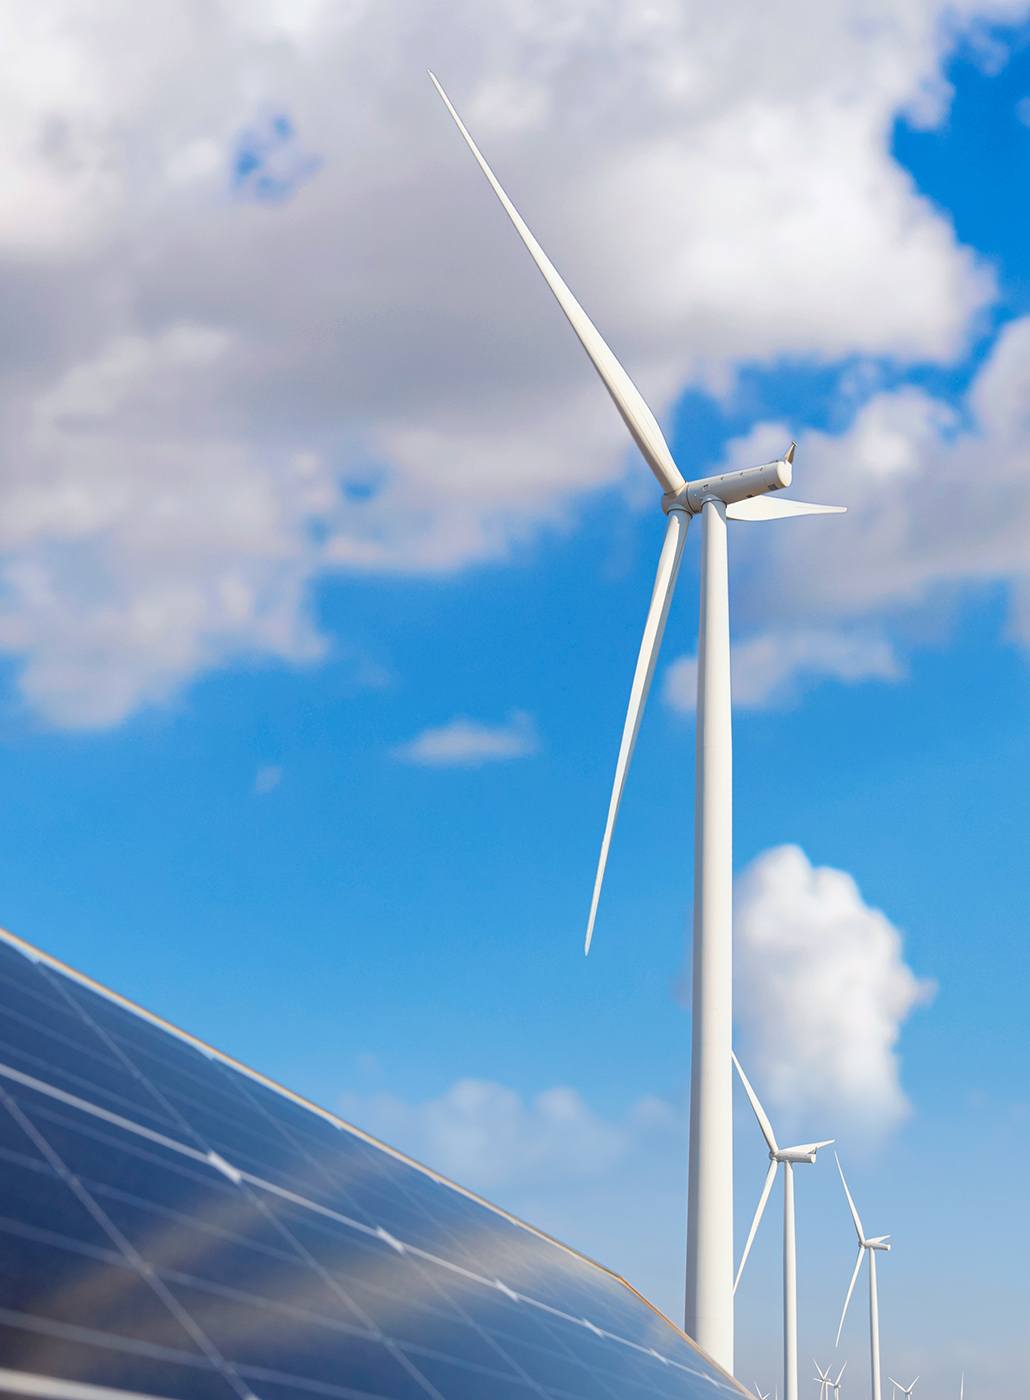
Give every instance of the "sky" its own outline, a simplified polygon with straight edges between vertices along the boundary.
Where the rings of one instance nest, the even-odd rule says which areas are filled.
[[[683,1315],[694,696],[700,539],[694,526],[616,832],[590,958],[581,949],[623,717],[664,526],[654,480],[429,82],[432,67],[535,234],[653,406],[685,477],[770,460],[796,438],[793,495],[848,506],[847,515],[732,527],[730,539],[735,717],[736,1049],[782,1140],[832,1137],[868,1232],[893,1234],[879,1267],[883,1371],[933,1397],[1024,1395],[1030,963],[1030,0],[787,0],[787,4],[380,0],[154,0],[0,6],[0,570],[0,925],[618,1270],[676,1321]],[[866,1294],[859,1288],[833,1350],[856,1243],[832,1154],[797,1172],[801,1394],[816,1400],[805,1358],[844,1364],[843,1400],[868,1395]],[[737,1294],[737,1375],[768,1392],[780,1382],[779,1199],[773,1197]],[[738,1250],[768,1162],[755,1121],[737,1094],[735,1165]]]

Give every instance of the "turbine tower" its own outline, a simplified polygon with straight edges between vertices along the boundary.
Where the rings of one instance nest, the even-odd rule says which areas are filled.
[[[839,1159],[834,1153],[858,1238],[859,1247],[857,1260],[845,1302],[835,1346],[839,1344],[840,1334],[864,1254],[868,1252],[869,1270],[869,1303],[872,1400],[881,1400],[878,1307],[875,1258],[875,1251],[890,1251],[890,1236],[867,1238],[839,1163]]]
[[[795,1226],[793,1168],[796,1164],[815,1164],[818,1148],[832,1144],[831,1140],[780,1149],[770,1122],[734,1053],[732,1059],[769,1149],[770,1165],[733,1286],[735,1293],[771,1190],[777,1169],[782,1163],[784,1170],[783,1268],[784,1368],[785,1400],[798,1400],[796,1243]],[[827,1373],[823,1379],[827,1387],[831,1385]],[[820,1400],[828,1400],[826,1393],[821,1391]]]
[[[638,448],[662,487],[666,532],[632,686],[588,920],[585,950],[589,950],[611,838],[665,627],[691,516],[700,514],[703,522],[696,745],[693,991],[685,1331],[731,1374],[733,1369],[732,1075],[731,1063],[732,776],[727,543],[727,520],[761,520],[840,511],[844,509],[765,497],[791,483],[794,444],[780,461],[687,482],[675,463],[657,421],[630,378],[559,275],[499,184],[434,75],[429,75],[474,156],[588,354]]]

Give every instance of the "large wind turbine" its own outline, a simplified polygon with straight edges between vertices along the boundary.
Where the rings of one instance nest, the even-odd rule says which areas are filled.
[[[844,509],[764,498],[791,483],[794,444],[780,461],[687,482],[676,465],[659,426],[640,393],[557,272],[499,184],[437,80],[430,76],[473,154],[584,347],[643,456],[662,487],[666,532],[632,686],[590,909],[586,941],[589,950],[611,838],[669,610],[690,518],[700,513],[703,523],[701,605],[698,668],[694,897],[693,997],[685,1331],[729,1372],[733,1370],[733,1279],[731,1010],[732,781],[727,542],[727,521],[772,519]]]
[[[838,1345],[844,1320],[864,1254],[868,1252],[869,1270],[869,1300],[872,1400],[881,1400],[878,1308],[875,1257],[875,1251],[890,1251],[890,1236],[867,1238],[839,1163],[839,1159],[834,1153],[858,1238],[858,1256],[845,1302],[835,1345]]]
[[[733,1053],[732,1060],[752,1107],[769,1150],[770,1165],[733,1286],[735,1293],[767,1202],[778,1167],[782,1164],[784,1170],[783,1270],[784,1366],[785,1400],[798,1400],[796,1247],[793,1170],[794,1164],[815,1164],[818,1148],[831,1144],[833,1139],[780,1149],[770,1122],[736,1057]],[[822,1392],[819,1400],[829,1400]]]

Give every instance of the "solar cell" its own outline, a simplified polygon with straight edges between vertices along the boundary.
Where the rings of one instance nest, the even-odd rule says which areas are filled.
[[[742,1396],[740,1388],[620,1279],[525,1225],[5,934],[0,933],[0,1397],[34,1395],[57,1400],[314,1400],[692,1400]]]

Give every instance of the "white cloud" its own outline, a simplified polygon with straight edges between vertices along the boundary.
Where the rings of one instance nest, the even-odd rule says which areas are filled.
[[[281,782],[283,771],[280,766],[267,765],[259,768],[254,781],[254,794],[263,795],[273,790]]]
[[[522,711],[513,711],[507,724],[492,727],[459,716],[442,727],[428,728],[410,742],[394,749],[393,755],[398,761],[427,767],[477,767],[487,762],[504,761],[530,755],[537,751],[539,743],[531,717]]]
[[[623,476],[625,432],[432,92],[423,68],[433,62],[537,233],[660,411],[689,383],[725,384],[741,360],[858,355],[943,360],[956,356],[992,292],[991,279],[889,155],[890,129],[899,111],[935,120],[947,105],[942,66],[965,27],[1023,17],[1027,0],[915,0],[901,11],[851,0],[677,6],[566,0],[556,8],[398,0],[371,7],[342,2],[183,5],[47,0],[10,19],[1,56],[0,275],[7,291],[0,404],[0,544],[6,556],[0,647],[21,660],[25,700],[52,725],[101,726],[169,696],[201,670],[247,656],[314,657],[319,649],[305,600],[324,570],[426,572],[499,556],[542,522],[568,522],[574,497]],[[245,149],[258,161],[234,191],[232,163]]]
[[[764,852],[738,878],[735,893],[735,1009],[741,1061],[770,1102],[794,1115],[818,1109],[832,1129],[844,1119],[871,1130],[885,1130],[908,1114],[909,1106],[901,1085],[897,1043],[902,1025],[914,1007],[933,998],[935,983],[917,979],[903,959],[902,936],[883,913],[866,905],[853,878],[841,870],[813,868],[802,849],[787,845]]]
[[[441,1097],[413,1107],[386,1095],[366,1101],[346,1097],[341,1108],[362,1127],[458,1182],[477,1190],[491,1190],[516,1184],[523,1188],[551,1181],[597,1177],[608,1173],[630,1150],[631,1140],[628,1128],[602,1120],[590,1110],[574,1089],[556,1086],[537,1095],[527,1105],[517,1092],[498,1083],[469,1078],[458,1081]],[[656,1112],[650,1100],[637,1113]]]
[[[798,496],[847,502],[848,515],[735,527],[732,538],[734,619],[743,631],[757,631],[755,658],[772,654],[783,635],[824,637],[813,658],[803,641],[791,659],[792,674],[819,670],[848,679],[892,675],[892,658],[881,629],[901,615],[933,614],[933,627],[961,588],[1006,583],[1010,598],[1010,635],[1030,647],[1030,483],[1025,466],[1030,447],[1030,316],[1007,324],[958,409],[912,387],[876,394],[861,408],[849,430],[837,436],[811,431],[801,435],[795,465]],[[783,438],[783,425],[763,424],[730,446],[726,461],[744,463]],[[682,677],[670,696],[684,695]],[[761,681],[761,665],[751,673]]]
[[[732,690],[734,709],[758,709],[793,698],[800,681],[829,677],[851,683],[871,678],[897,680],[902,672],[890,644],[882,637],[871,634],[851,634],[824,629],[800,629],[764,633],[731,646]],[[666,706],[679,713],[693,713],[696,707],[697,655],[680,657],[669,666],[663,681],[662,696]]]

